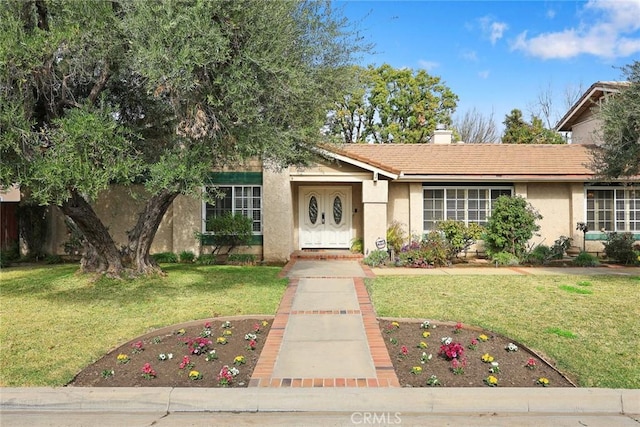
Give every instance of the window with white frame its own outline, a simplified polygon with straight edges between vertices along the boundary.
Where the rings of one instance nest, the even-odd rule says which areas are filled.
[[[424,186],[423,191],[424,200],[423,209],[424,232],[436,229],[437,223],[444,220],[454,220],[463,222],[467,225],[473,223],[485,226],[491,213],[493,202],[501,195],[512,196],[512,188],[507,186],[491,187],[444,187]]]
[[[262,187],[255,185],[236,185],[230,186],[220,185],[213,188],[209,187],[205,190],[214,195],[222,194],[223,198],[216,198],[215,204],[205,203],[204,213],[205,225],[205,232],[211,232],[207,225],[209,219],[229,213],[236,214],[240,213],[252,219],[252,228],[254,234],[262,234]]]
[[[586,210],[587,226],[590,231],[640,232],[640,187],[614,187],[594,186],[585,188],[586,194]]]

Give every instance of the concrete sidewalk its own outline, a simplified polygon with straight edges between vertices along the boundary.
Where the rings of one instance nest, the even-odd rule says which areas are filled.
[[[489,426],[640,426],[640,390],[576,388],[399,388],[363,279],[372,271],[355,261],[323,261],[297,260],[284,269],[290,280],[249,387],[244,389],[158,388],[0,388],[0,423],[1,427],[24,426],[211,426],[318,426],[391,425],[414,426],[437,425]],[[377,274],[411,273],[416,274],[621,274],[640,277],[640,269],[559,269],[489,268],[455,269],[378,269]]]

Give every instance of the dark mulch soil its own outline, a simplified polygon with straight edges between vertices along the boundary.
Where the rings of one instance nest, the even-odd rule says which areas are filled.
[[[271,326],[272,318],[229,319],[230,327],[223,327],[225,320],[213,319],[198,321],[157,330],[135,339],[115,349],[79,373],[68,385],[83,387],[219,387],[218,375],[223,366],[236,367],[240,373],[234,377],[229,387],[246,387],[249,381]],[[203,336],[212,341],[208,350],[192,355],[185,341]],[[156,373],[155,378],[148,379],[143,376],[142,369],[147,362]],[[255,350],[248,349],[250,341],[244,338],[247,333],[256,334]],[[193,367],[179,368],[184,356],[188,356]],[[209,361],[205,360],[210,350],[215,350],[218,359]],[[194,370],[202,375],[202,379],[194,380],[189,378],[189,373]],[[244,356],[245,364],[234,365],[234,359],[238,356]],[[129,359],[127,363],[120,363],[117,358],[121,354],[127,355]],[[219,337],[226,337],[227,344],[216,343]],[[141,341],[142,351],[135,351],[134,346]],[[166,360],[160,360],[161,353],[167,356]],[[205,328],[206,322],[210,322],[210,328]],[[173,355],[172,359],[168,359],[169,353]]]
[[[538,355],[516,342],[494,333],[461,325],[461,329],[454,324],[435,323],[431,320],[429,329],[422,328],[420,322],[398,322],[394,324],[392,320],[380,320],[380,328],[401,386],[408,387],[427,387],[429,378],[434,374],[440,385],[446,387],[480,387],[487,386],[485,381],[491,374],[498,379],[497,387],[541,387],[537,382],[541,377],[549,380],[548,387],[574,387],[573,383]],[[450,337],[453,343],[461,343],[464,354],[456,359],[465,360],[464,373],[456,374],[452,371],[452,361],[439,354],[443,337]],[[498,364],[499,373],[491,373],[492,364],[481,361],[484,354],[490,354]],[[506,351],[510,342],[518,347],[517,351]],[[529,359],[533,359],[535,366],[532,370],[526,367]],[[478,341],[475,349],[468,348],[474,338]],[[414,367],[422,368],[421,373],[411,373]],[[489,339],[483,342],[477,338],[484,334]],[[421,343],[426,344],[426,348],[420,348]],[[424,331],[428,333],[428,337],[423,336]],[[426,360],[422,362],[423,352]]]
[[[231,318],[229,328],[223,327],[225,319],[212,319],[192,322],[154,331],[133,340],[111,351],[105,356],[81,371],[67,386],[95,387],[220,387],[218,376],[223,365],[236,368],[240,371],[228,387],[247,387],[271,326],[272,318]],[[401,386],[408,387],[427,387],[429,378],[434,374],[442,387],[486,387],[485,380],[490,374],[491,364],[482,362],[481,357],[488,352],[499,365],[500,372],[494,375],[498,380],[498,387],[540,387],[536,382],[542,377],[549,379],[549,387],[574,387],[573,383],[555,369],[541,357],[519,344],[497,334],[466,326],[458,330],[454,324],[430,322],[430,329],[423,329],[419,321],[399,321],[396,327],[391,320],[380,320],[380,327]],[[451,362],[438,354],[442,337],[451,337],[452,342],[462,344],[466,363],[463,374],[455,375],[451,369]],[[215,350],[218,359],[206,361],[208,351],[191,354],[185,341],[207,335],[207,329],[211,332],[207,338],[213,341],[208,350]],[[249,340],[245,340],[245,335],[253,332],[258,328],[255,350],[249,350]],[[156,373],[155,378],[148,379],[143,376],[142,369],[147,362]],[[489,338],[486,342],[478,342],[475,350],[468,348],[472,340],[483,334]],[[188,356],[193,367],[179,368],[184,356]],[[189,372],[197,370],[203,377],[197,380],[189,379]],[[505,348],[511,341],[519,347],[517,351],[509,352]],[[235,356],[244,356],[245,364],[234,365]],[[128,363],[120,363],[117,357],[122,354],[128,357]],[[525,367],[529,359],[534,359],[535,369]],[[227,344],[217,344],[217,338],[225,336]],[[415,366],[423,369],[418,375],[411,372]],[[135,351],[134,346],[141,342],[142,351]],[[421,362],[423,354],[432,359]],[[160,360],[161,353],[167,356],[167,360]],[[426,343],[427,348],[420,348],[420,342]],[[402,346],[406,347],[406,355],[402,354]],[[423,332],[429,332],[429,337],[423,337]],[[211,328],[204,328],[208,321]],[[168,360],[169,352],[174,356]]]

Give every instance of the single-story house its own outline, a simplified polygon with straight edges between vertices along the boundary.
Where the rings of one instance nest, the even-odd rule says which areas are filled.
[[[461,144],[452,142],[450,130],[436,130],[430,144],[350,144],[322,148],[316,165],[305,168],[292,167],[277,171],[266,169],[258,162],[212,174],[212,181],[227,194],[214,207],[198,198],[182,196],[177,198],[165,216],[152,247],[152,252],[170,251],[176,253],[187,250],[199,254],[211,251],[206,241],[195,239],[194,232],[206,232],[206,218],[226,212],[242,212],[253,219],[254,240],[251,247],[243,249],[268,262],[285,262],[296,250],[325,248],[349,249],[354,239],[363,239],[365,254],[383,246],[387,228],[394,221],[400,223],[408,234],[422,235],[435,227],[438,221],[449,219],[485,224],[491,213],[492,202],[501,195],[510,194],[525,197],[543,217],[539,234],[530,242],[551,245],[561,236],[573,237],[575,246],[582,247],[584,236],[587,251],[602,252],[606,231],[632,232],[640,241],[640,181],[629,185],[595,182],[590,168],[589,136],[597,127],[590,107],[595,105],[615,87],[596,83],[562,119],[557,130],[574,132],[573,144],[551,145]],[[124,241],[140,202],[121,189],[112,188],[96,202],[96,210],[109,228],[117,241]],[[68,233],[61,218],[53,215],[48,250],[60,254]],[[589,231],[585,235],[576,227],[579,222],[587,223]]]

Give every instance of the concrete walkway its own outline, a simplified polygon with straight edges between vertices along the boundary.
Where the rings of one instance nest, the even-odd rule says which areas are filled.
[[[487,426],[640,426],[640,390],[541,388],[400,388],[364,285],[364,278],[374,273],[356,261],[324,261],[296,260],[283,270],[290,279],[248,389],[154,388],[0,388],[0,426],[175,426],[313,426],[394,425],[410,426],[441,425]],[[640,277],[640,269],[526,269],[520,268],[498,269],[480,268],[417,270],[383,269],[375,270],[376,274],[396,274],[400,272],[416,274],[620,274]]]

